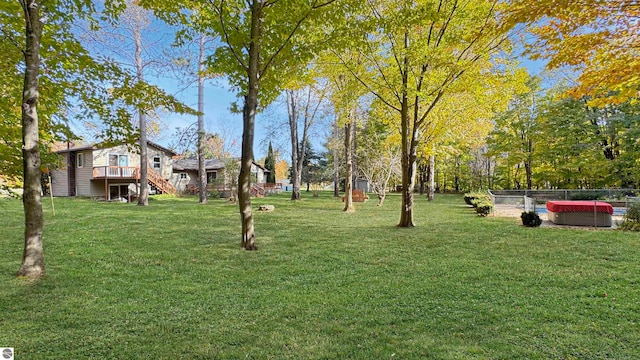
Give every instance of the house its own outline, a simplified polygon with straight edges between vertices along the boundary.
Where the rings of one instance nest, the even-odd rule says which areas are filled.
[[[89,196],[109,201],[123,199],[129,199],[131,195],[139,194],[140,162],[140,155],[135,151],[124,145],[109,147],[98,145],[75,146],[70,144],[67,148],[56,151],[61,157],[61,165],[56,169],[51,171],[52,182],[51,187],[53,196]],[[178,154],[149,140],[148,145],[148,179],[151,190],[160,193],[175,193],[176,189],[169,181],[173,173],[173,157]]]
[[[253,161],[251,166],[252,182],[254,182],[258,184],[263,184],[267,182],[267,174],[271,171],[269,170],[268,170],[263,166]]]
[[[51,188],[53,196],[67,197],[80,196],[87,196],[110,201],[125,199],[130,200],[139,193],[140,167],[140,154],[125,145],[109,147],[98,145],[70,146],[56,151],[61,157],[61,165],[51,171]],[[148,177],[151,193],[167,193],[188,192],[197,188],[198,164],[196,159],[180,159],[175,152],[153,142],[148,141]],[[207,159],[205,163],[208,185],[223,176],[226,162],[216,159]],[[268,170],[253,161],[251,169],[253,184],[265,183]],[[220,183],[221,187],[228,184],[228,180]]]
[[[175,186],[178,191],[188,191],[197,189],[199,168],[198,159],[174,159],[173,166],[173,174],[171,177],[170,182]],[[216,182],[222,188],[227,187],[231,179],[224,179],[226,166],[226,162],[218,159],[207,159],[205,162],[205,170],[207,174],[207,185],[211,185]],[[261,184],[266,182],[268,170],[253,160],[251,168],[251,181],[255,184]],[[226,174],[226,176],[230,176],[237,177],[237,174]],[[239,163],[239,159],[233,159]]]
[[[173,163],[173,172],[169,181],[180,191],[186,191],[192,188],[197,190],[199,168],[198,159],[175,159]],[[205,162],[205,170],[207,174],[207,185],[211,184],[222,177],[225,168],[225,164],[223,161],[216,159],[207,159]]]

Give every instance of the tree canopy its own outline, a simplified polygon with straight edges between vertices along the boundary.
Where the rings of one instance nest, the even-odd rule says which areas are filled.
[[[535,39],[528,48],[533,58],[540,58],[548,60],[548,66],[552,68],[567,66],[578,74],[576,86],[571,88],[569,93],[577,98],[590,95],[590,105],[619,104],[629,100],[636,102],[640,96],[640,48],[640,27],[638,23],[640,16],[640,2],[633,0],[588,0],[584,1],[556,0],[544,0],[538,1],[516,0],[509,9],[506,22],[524,22],[533,25],[529,28]]]

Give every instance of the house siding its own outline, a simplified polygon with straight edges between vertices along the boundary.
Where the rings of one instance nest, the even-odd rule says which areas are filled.
[[[255,165],[256,164],[252,164],[251,167],[251,172],[253,176],[252,181],[254,181],[257,183],[266,183],[266,178],[264,170],[260,167]]]
[[[140,165],[140,158],[138,154],[133,153],[129,152],[127,146],[121,145],[116,147],[101,149],[97,149],[93,151],[93,166],[96,167],[109,166],[108,157],[111,154],[128,155],[128,166],[132,167],[136,167]]]
[[[171,182],[178,191],[185,191],[188,185],[193,184],[193,185],[197,184],[197,171],[191,170],[183,170],[185,171],[176,172],[172,174],[169,181]],[[180,173],[187,173],[187,179],[180,179]]]
[[[91,150],[86,150],[84,151],[78,151],[78,153],[82,153],[84,157],[84,163],[82,168],[76,167],[75,171],[76,179],[76,196],[94,196],[98,195],[92,189],[91,184],[91,180],[93,177],[93,159]]]
[[[172,178],[172,158],[168,154],[163,151],[152,146],[148,146],[148,168],[152,169],[160,174],[164,179],[169,180]],[[160,159],[161,168],[158,170],[153,168],[153,158],[159,155]]]
[[[59,168],[55,169],[51,171],[51,187],[52,195],[55,196],[64,197],[69,196],[68,175],[68,169],[67,171],[68,161],[67,156],[70,156],[66,153],[60,156]]]

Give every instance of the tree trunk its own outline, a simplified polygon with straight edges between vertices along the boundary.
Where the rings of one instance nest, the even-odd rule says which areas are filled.
[[[238,181],[238,200],[242,226],[242,238],[241,245],[244,250],[257,250],[252,208],[250,195],[251,177],[251,167],[253,159],[253,150],[255,119],[258,103],[259,76],[258,71],[261,38],[264,13],[262,8],[263,4],[261,0],[252,0],[251,23],[251,40],[249,48],[248,71],[248,91],[245,97],[243,112],[243,124],[242,147],[240,170]]]
[[[413,192],[415,177],[415,134],[415,129],[410,125],[408,97],[408,74],[409,70],[408,61],[408,55],[405,54],[402,75],[402,81],[403,85],[401,107],[401,144],[402,152],[401,156],[402,172],[402,204],[400,221],[397,227],[414,227],[413,218]],[[405,33],[405,41],[404,46],[406,50],[409,46],[409,36],[408,29]]]
[[[353,119],[352,129],[353,133],[352,140],[353,145],[352,160],[352,168],[353,186],[354,190],[358,188],[357,178],[358,180],[358,173],[357,150],[357,125],[355,119],[355,115]]]
[[[138,199],[138,206],[147,206],[148,204],[149,187],[148,180],[148,156],[146,120],[146,115],[145,111],[142,107],[143,104],[138,104],[139,127],[140,135],[139,143],[140,147],[140,193]],[[133,34],[135,45],[135,57],[137,76],[137,82],[143,82],[144,80],[142,54],[142,50],[141,31],[139,22],[137,20],[133,28]]]
[[[45,269],[42,235],[44,226],[40,182],[41,172],[40,168],[41,164],[39,145],[39,130],[37,109],[39,94],[39,85],[38,81],[40,61],[39,53],[42,28],[39,13],[40,3],[36,0],[31,0],[23,3],[23,7],[26,25],[26,45],[24,50],[25,66],[22,105],[22,130],[23,144],[22,148],[24,179],[23,206],[25,218],[24,249],[21,266],[16,275],[32,278],[38,278],[44,275]]]
[[[418,167],[419,187],[419,194],[424,196],[426,187],[426,183],[428,180],[428,175],[427,177],[428,171],[428,166],[421,163]]]
[[[198,132],[197,150],[198,156],[198,168],[199,204],[205,204],[208,202],[207,195],[207,176],[205,164],[205,135],[206,135],[204,127],[204,81],[205,81],[203,73],[204,69],[205,51],[205,36],[201,33],[199,41],[199,52],[198,75],[198,111],[199,113],[197,122]]]
[[[299,146],[298,131],[297,127],[298,123],[298,113],[296,99],[294,98],[295,94],[290,90],[286,91],[290,132],[291,150],[292,148],[291,157],[292,162],[291,169],[292,191],[291,200],[300,200],[301,198],[300,192],[301,182],[302,163],[301,159],[304,155],[304,147]]]
[[[429,172],[428,176],[429,180],[429,188],[428,201],[433,201],[435,197],[435,155],[430,155],[429,160]]]
[[[148,150],[146,132],[146,116],[143,110],[139,110],[140,128],[140,195],[138,199],[138,206],[147,206],[148,204],[149,187],[148,180]]]
[[[533,142],[531,138],[527,138],[527,157],[524,164],[526,177],[527,189],[532,189],[532,176],[533,168],[532,170],[533,162]]]
[[[334,122],[333,127],[334,144],[333,153],[333,165],[334,169],[333,173],[334,191],[334,197],[340,197],[339,192],[339,152],[337,144],[338,136],[338,126],[337,122]]]
[[[459,192],[460,186],[460,157],[461,156],[457,155],[454,158],[454,174],[453,187],[455,192]]]
[[[346,163],[345,186],[345,206],[343,211],[348,212],[352,212],[356,210],[353,206],[352,187],[352,171],[353,173],[352,164],[352,142],[351,144],[352,131],[351,127],[353,123],[350,118],[345,127],[345,155]]]
[[[532,168],[531,161],[529,160],[527,160],[524,165],[525,166],[526,182],[527,186],[526,184],[527,189],[531,190],[532,188]]]

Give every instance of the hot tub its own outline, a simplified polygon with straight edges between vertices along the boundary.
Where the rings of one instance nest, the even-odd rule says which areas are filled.
[[[546,205],[548,212],[548,220],[555,224],[564,225],[586,226],[609,227],[612,225],[611,216],[613,213],[613,207],[609,203],[594,201],[548,201]]]

